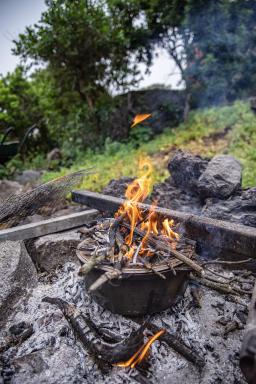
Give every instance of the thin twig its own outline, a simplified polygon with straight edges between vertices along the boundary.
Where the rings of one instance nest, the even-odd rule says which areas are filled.
[[[88,261],[87,263],[83,264],[80,268],[78,272],[78,275],[81,276],[88,274],[93,268],[99,264],[105,259],[105,255],[93,255]]]
[[[243,264],[250,262],[251,260],[252,262],[252,258],[250,258],[248,259],[236,261],[232,261],[218,260],[218,259],[210,261],[205,262],[200,265],[203,267],[206,265],[213,264],[230,265]]]
[[[118,279],[122,275],[122,271],[113,268],[111,271],[106,272],[99,277],[89,288],[89,292],[92,292],[98,289],[108,281],[110,281],[114,279]]]

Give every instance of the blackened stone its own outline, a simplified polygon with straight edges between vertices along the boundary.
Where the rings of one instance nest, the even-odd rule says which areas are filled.
[[[202,206],[200,199],[196,196],[185,192],[175,186],[173,181],[171,177],[164,182],[157,184],[154,187],[151,196],[151,201],[157,201],[157,205],[165,208],[187,212],[197,214],[201,212]]]
[[[215,197],[223,199],[227,198],[241,187],[242,175],[242,167],[239,161],[233,157],[228,155],[218,155],[213,158],[209,163],[207,167],[200,177],[197,184],[198,190],[199,195],[203,198],[211,197]]]
[[[107,186],[103,189],[102,193],[108,195],[110,195],[116,197],[120,197],[120,198],[125,196],[125,193],[128,186],[134,179],[135,178],[127,177],[123,177],[119,179],[112,179]]]
[[[168,168],[169,172],[170,172],[175,185],[182,190],[196,194],[197,190],[197,184],[198,180],[201,175],[205,170],[208,164],[208,160],[203,159],[199,156],[195,156],[187,152],[183,152],[179,150],[174,154],[173,158],[169,161]]]
[[[253,227],[256,227],[256,188],[251,188],[251,189],[244,191],[233,196],[226,200],[218,199],[207,199],[206,204],[202,211],[202,215],[216,219],[230,221],[241,224],[246,225]]]

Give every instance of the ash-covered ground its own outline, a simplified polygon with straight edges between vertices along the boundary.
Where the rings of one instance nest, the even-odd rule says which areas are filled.
[[[5,307],[0,305],[0,319],[6,311],[5,324],[1,329],[0,346],[7,346],[0,356],[0,383],[24,384],[87,383],[139,383],[212,384],[243,384],[245,381],[239,367],[239,356],[250,298],[239,298],[243,304],[230,301],[231,297],[220,294],[215,291],[189,284],[184,296],[175,307],[154,316],[149,320],[154,324],[179,338],[205,359],[205,366],[201,369],[189,362],[160,339],[153,344],[146,366],[142,371],[113,367],[100,367],[95,359],[81,343],[61,311],[55,306],[41,301],[46,296],[61,298],[75,305],[95,322],[97,326],[113,331],[125,337],[140,325],[134,320],[114,314],[104,309],[91,300],[85,289],[84,278],[78,276],[79,265],[75,262],[75,250],[80,240],[77,234],[72,233],[62,241],[57,235],[41,237],[30,251],[30,256],[21,258],[17,254],[17,263],[11,263],[5,258],[7,268],[0,267],[0,290],[1,284],[6,286],[5,295],[13,293],[20,298],[13,308],[9,301]],[[178,152],[169,163],[170,177],[166,181],[155,186],[151,198],[158,201],[158,205],[173,209],[190,212],[251,226],[255,226],[256,188],[245,191],[241,190],[242,170],[238,162],[229,156],[215,158],[211,161]],[[127,184],[131,179],[124,178],[110,183],[104,193],[120,197],[124,195]],[[19,278],[19,291],[12,289],[12,279],[3,278],[12,267],[14,272],[11,277]],[[18,339],[26,329],[31,329],[26,339],[14,346],[9,342],[14,338]],[[246,275],[243,289],[252,288],[255,278],[251,275]],[[35,284],[36,274],[32,260],[40,268],[48,272],[38,274],[38,280]],[[27,286],[32,286],[25,296],[21,290]],[[25,260],[22,265],[30,265],[30,270],[22,268],[20,261]],[[31,270],[31,284],[26,284]],[[220,271],[227,275],[236,272]],[[58,264],[64,265],[60,268],[55,269]],[[7,314],[7,307],[13,311]],[[210,243],[207,252],[211,253]]]
[[[24,384],[37,383],[70,383],[134,383],[138,382],[153,383],[202,383],[206,384],[215,383],[246,383],[239,368],[239,352],[243,335],[243,331],[248,311],[249,298],[242,301],[247,305],[238,304],[230,301],[228,297],[211,290],[193,285],[189,285],[184,296],[175,307],[151,317],[150,321],[174,334],[205,358],[205,367],[201,370],[185,359],[160,340],[156,341],[152,346],[147,369],[137,377],[138,370],[115,367],[101,370],[95,360],[82,345],[79,339],[75,337],[71,326],[57,307],[41,301],[45,296],[60,297],[75,305],[86,314],[88,314],[98,326],[110,329],[120,335],[127,336],[131,330],[137,328],[138,324],[133,320],[114,314],[104,309],[91,300],[84,287],[84,279],[77,275],[78,265],[68,262],[53,274],[39,274],[38,285],[14,306],[13,313],[9,317],[5,326],[1,331],[1,342],[5,343],[12,332],[18,334],[23,321],[33,326],[33,332],[31,336],[19,345],[11,347],[1,355],[1,371],[2,383]],[[252,282],[254,278],[249,276],[247,280]],[[198,308],[198,300],[202,306]]]

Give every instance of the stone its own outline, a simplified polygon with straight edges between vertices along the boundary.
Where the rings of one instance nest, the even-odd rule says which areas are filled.
[[[36,285],[37,279],[37,275],[35,267],[29,255],[23,242],[13,241],[7,241],[5,242],[1,242],[0,247],[0,323],[5,320],[6,316],[11,310],[14,303],[26,293],[26,290]]]
[[[205,216],[221,220],[229,221],[253,227],[256,227],[256,188],[254,187],[232,196],[226,200],[211,198],[207,199],[204,207],[201,213]]]
[[[102,193],[104,194],[122,198],[125,197],[125,193],[128,186],[134,179],[135,178],[127,177],[122,177],[119,179],[112,179],[107,186],[103,189]]]
[[[227,198],[233,194],[241,187],[242,175],[242,167],[239,161],[232,156],[228,155],[218,155],[213,158],[209,163],[207,167],[200,177],[197,183],[198,193],[202,198],[213,197],[223,199]]]
[[[76,255],[76,249],[78,245],[81,241],[80,236],[76,229],[72,231],[69,231],[43,236],[37,239],[32,246],[30,246],[29,252],[34,262],[38,267],[42,271],[50,272],[70,261],[79,264],[78,259]]]
[[[1,180],[0,183],[0,203],[2,202],[9,197],[14,194],[18,194],[21,193],[23,188],[22,187],[18,182],[14,181],[5,180]]]
[[[195,214],[199,214],[202,209],[202,204],[198,196],[192,194],[184,191],[175,186],[173,181],[171,177],[168,177],[164,182],[156,184],[153,189],[151,196],[150,195],[151,201],[157,201],[158,206],[174,210],[178,210],[183,212],[187,212]]]
[[[21,173],[22,174],[17,174],[15,177],[15,181],[16,181],[23,185],[31,184],[35,184],[40,178],[42,174],[42,171],[32,170],[26,170]]]
[[[168,169],[170,173],[174,183],[176,187],[180,188],[181,190],[195,194],[197,193],[197,184],[198,180],[201,175],[205,170],[208,164],[208,160],[203,159],[199,156],[195,156],[189,153],[178,150],[171,159],[168,164]]]

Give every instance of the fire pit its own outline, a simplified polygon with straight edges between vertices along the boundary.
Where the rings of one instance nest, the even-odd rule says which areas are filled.
[[[175,304],[185,291],[190,270],[188,265],[184,266],[183,259],[190,260],[195,256],[194,242],[183,237],[178,233],[179,227],[172,219],[164,217],[155,211],[156,203],[152,204],[150,211],[146,212],[139,208],[137,203],[143,202],[149,193],[150,188],[151,164],[145,162],[140,166],[147,171],[139,178],[133,181],[128,187],[126,193],[127,200],[121,205],[116,213],[115,218],[105,219],[91,223],[81,232],[84,239],[78,246],[77,256],[84,265],[80,268],[80,274],[85,274],[86,287],[96,301],[105,308],[120,314],[134,316],[156,313],[164,310]]]

